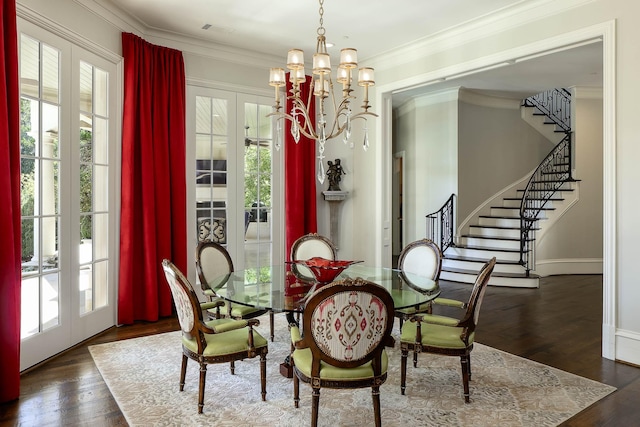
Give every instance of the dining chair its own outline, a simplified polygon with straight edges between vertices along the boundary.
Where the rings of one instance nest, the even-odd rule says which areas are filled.
[[[443,322],[440,317],[427,314],[417,314],[408,319],[404,324],[401,330],[400,346],[401,350],[401,394],[405,395],[406,383],[406,376],[408,352],[414,351],[414,368],[417,362],[417,352],[429,353],[460,357],[461,361],[464,395],[465,402],[469,403],[469,383],[471,376],[470,354],[472,350],[481,306],[485,292],[497,259],[494,257],[485,263],[476,278],[467,307],[465,314],[455,325],[451,325],[449,321]]]
[[[337,251],[332,241],[326,237],[315,233],[309,233],[295,240],[291,247],[290,256],[292,262],[310,259],[314,257],[320,257],[331,260],[335,260],[337,256]],[[292,264],[292,271],[298,279],[309,281],[313,281],[315,277],[310,269],[302,265],[296,264]]]
[[[305,312],[302,323],[302,335],[298,326],[290,325],[292,341],[295,349],[291,355],[294,374],[293,382],[295,407],[299,408],[299,380],[312,385],[312,400],[311,423],[313,427],[317,426],[319,408],[320,388],[346,389],[371,387],[376,426],[381,426],[380,401],[379,390],[387,377],[388,359],[385,346],[394,346],[394,340],[391,335],[394,318],[394,306],[392,297],[383,287],[361,278],[338,281],[320,288],[311,295],[305,305]]]
[[[428,278],[438,282],[442,266],[442,254],[436,243],[429,239],[422,239],[410,243],[404,247],[400,254],[398,262],[398,269],[403,273],[402,276],[412,286],[412,282],[408,278],[411,274]],[[431,308],[431,301],[425,304],[396,310],[396,315],[399,319],[401,328],[405,319],[417,313],[423,313],[430,312]]]
[[[214,289],[218,288],[226,282],[234,270],[232,259],[225,247],[218,243],[210,241],[200,242],[196,248],[196,269],[203,292],[212,301],[223,299],[216,294]],[[270,338],[273,343],[274,339],[274,316],[273,311],[226,302],[227,310],[226,316],[235,319],[250,319],[269,313],[270,329]],[[218,304],[214,316],[220,318],[219,308]]]
[[[187,363],[189,359],[197,361],[200,365],[198,401],[198,414],[203,412],[207,368],[208,364],[225,363],[229,362],[231,374],[235,374],[235,361],[260,356],[260,371],[261,393],[262,401],[266,400],[266,355],[268,351],[268,341],[252,328],[260,324],[257,319],[237,320],[226,318],[204,321],[197,296],[191,284],[177,267],[166,259],[161,263],[172,294],[182,334],[182,348],[183,352],[180,376],[180,391],[184,390],[186,375]]]

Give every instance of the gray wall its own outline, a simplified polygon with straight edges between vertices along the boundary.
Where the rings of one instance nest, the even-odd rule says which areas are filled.
[[[458,224],[484,201],[532,171],[549,152],[553,147],[552,143],[535,130],[521,118],[519,106],[520,100],[499,99],[475,93],[471,94],[462,90],[459,103],[458,174]]]
[[[602,155],[602,134],[603,130],[602,115],[603,111],[601,93],[577,88],[572,99],[572,110],[575,151],[575,178],[579,180],[577,187],[578,199],[568,212],[555,222],[553,227],[538,243],[536,256],[538,264],[550,264],[560,259],[569,264],[603,259],[603,178]]]

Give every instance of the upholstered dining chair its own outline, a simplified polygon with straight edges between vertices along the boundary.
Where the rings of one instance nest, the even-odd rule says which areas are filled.
[[[435,316],[428,314],[417,314],[411,317],[408,322],[405,322],[401,330],[401,394],[405,395],[406,383],[406,376],[408,352],[414,351],[414,368],[417,362],[416,357],[417,352],[438,354],[452,356],[459,356],[461,361],[464,395],[465,402],[469,403],[469,383],[471,376],[470,354],[473,348],[475,333],[479,317],[480,309],[487,286],[497,259],[494,257],[485,263],[476,278],[467,307],[465,315],[454,326],[447,320],[443,322],[440,316]]]
[[[182,334],[182,348],[183,352],[180,379],[180,392],[184,389],[188,358],[197,361],[200,366],[198,402],[198,414],[203,412],[207,368],[207,364],[225,363],[229,362],[232,376],[235,372],[235,361],[260,356],[260,376],[262,401],[266,400],[266,355],[268,351],[268,342],[253,327],[259,325],[259,321],[255,319],[243,320],[235,320],[226,318],[210,320],[204,323],[202,311],[196,294],[191,284],[172,262],[166,259],[161,263],[173,297]]]
[[[313,293],[306,302],[302,324],[302,334],[297,326],[291,325],[291,335],[295,350],[291,353],[294,375],[294,406],[299,408],[299,380],[312,385],[312,404],[311,425],[316,427],[318,419],[320,388],[358,388],[371,387],[376,427],[381,425],[379,388],[386,381],[388,362],[385,346],[394,346],[394,340],[391,335],[394,318],[394,307],[392,297],[383,287],[360,278],[338,281],[322,287]]]
[[[337,250],[331,240],[324,236],[314,233],[309,233],[295,240],[291,247],[290,256],[292,262],[310,259],[314,257],[320,257],[331,260],[335,260],[337,256]],[[299,279],[311,281],[314,280],[314,275],[307,267],[297,264],[292,264],[292,270]]]
[[[218,243],[210,241],[206,241],[198,244],[196,251],[196,269],[203,292],[212,302],[222,299],[215,293],[214,289],[226,282],[234,270],[233,262],[226,248]],[[274,337],[274,320],[272,311],[264,310],[239,304],[234,304],[226,302],[227,310],[226,316],[235,319],[251,319],[262,315],[268,312],[270,323],[270,338],[273,343]],[[220,318],[219,308],[219,304],[217,304],[215,310],[215,317]],[[217,277],[219,282],[213,282]]]

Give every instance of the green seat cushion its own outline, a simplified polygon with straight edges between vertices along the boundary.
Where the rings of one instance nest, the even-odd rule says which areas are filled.
[[[203,356],[220,356],[250,350],[248,340],[249,335],[247,326],[240,328],[214,334],[205,334],[207,344],[203,352]],[[228,322],[235,322],[230,319],[216,319],[206,324],[221,331],[233,326]],[[189,339],[183,335],[182,342],[184,346],[196,354],[198,348],[195,338]],[[253,332],[254,342],[254,348],[267,347],[267,340],[254,330]]]
[[[463,327],[457,327],[425,323],[421,323],[421,344],[423,345],[441,348],[465,349],[466,345],[460,337],[463,331]],[[401,332],[401,342],[415,343],[417,330],[417,322],[404,322]],[[474,333],[469,336],[469,344],[473,343]]]
[[[354,368],[340,368],[321,362],[320,373],[320,378],[326,380],[354,380],[372,378],[374,375],[371,361]],[[296,367],[307,377],[311,377],[311,368],[312,354],[311,349],[296,349],[291,356]],[[388,366],[388,356],[384,349],[382,355],[382,374],[386,373]]]
[[[241,318],[255,314],[257,312],[264,312],[264,310],[239,304],[233,304],[231,307],[231,317],[237,318]]]

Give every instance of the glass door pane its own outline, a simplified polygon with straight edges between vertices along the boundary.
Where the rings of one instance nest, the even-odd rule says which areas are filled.
[[[204,96],[196,96],[195,121],[196,133],[195,137],[196,201],[196,233],[198,241],[213,241],[226,246],[228,242],[229,228],[228,218],[227,175],[227,149],[229,136],[228,115],[228,103],[226,99]]]
[[[245,134],[244,141],[244,191],[245,229],[244,257],[246,266],[268,266],[273,264],[272,256],[273,232],[271,219],[273,215],[272,194],[273,169],[272,142],[272,119],[266,116],[271,112],[271,106],[245,102],[244,107]]]
[[[21,115],[21,202],[22,224],[22,320],[21,337],[26,338],[40,333],[60,324],[60,268],[59,264],[60,172],[61,167],[59,139],[60,120],[59,81],[60,53],[51,47],[22,34],[20,41],[21,45],[21,86],[22,94],[20,103]]]
[[[109,189],[109,167],[107,151],[108,141],[108,113],[107,104],[108,84],[107,73],[84,61],[79,62],[79,115],[78,146],[79,156],[78,195],[80,216],[78,229],[80,233],[78,290],[79,294],[79,314],[83,315],[105,306],[109,303],[108,263],[109,207],[108,201]]]

